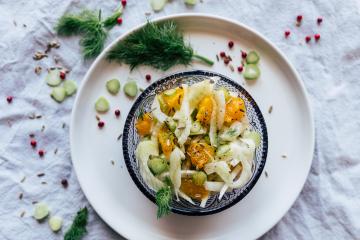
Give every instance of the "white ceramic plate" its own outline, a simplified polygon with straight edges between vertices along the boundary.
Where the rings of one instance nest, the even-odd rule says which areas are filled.
[[[313,119],[304,87],[296,71],[279,50],[261,35],[241,24],[228,19],[213,16],[197,14],[184,14],[170,16],[160,19],[174,19],[179,23],[187,39],[198,53],[211,57],[215,60],[215,66],[209,67],[196,63],[189,67],[177,66],[166,72],[156,71],[146,67],[139,68],[130,73],[127,65],[110,64],[103,58],[112,45],[127,35],[120,37],[103,52],[92,65],[81,85],[73,108],[70,139],[73,164],[81,186],[90,203],[100,216],[117,232],[127,238],[134,239],[166,239],[170,238],[193,239],[253,239],[262,235],[277,223],[289,209],[299,194],[307,177],[312,162],[314,146],[314,130]],[[189,69],[202,69],[214,71],[226,75],[236,81],[240,82],[256,101],[264,115],[268,130],[269,140],[269,148],[265,171],[251,192],[239,203],[227,210],[210,216],[192,217],[173,214],[160,220],[156,220],[156,206],[141,193],[132,181],[128,173],[123,160],[121,142],[116,139],[121,132],[128,112],[133,102],[125,97],[123,92],[113,97],[105,90],[105,82],[112,78],[119,78],[123,85],[129,76],[136,79],[144,89],[147,85],[144,76],[149,72],[154,80],[168,74]],[[247,84],[236,70],[233,72],[221,62],[216,62],[215,54],[225,50],[232,56],[235,69],[240,63],[240,49],[257,51],[261,55],[260,67],[263,75],[253,84]],[[99,116],[107,123],[103,129],[98,129],[95,117],[94,103],[98,97],[103,95],[110,100],[111,106],[109,113]],[[118,120],[112,112],[117,108],[121,109],[121,116]],[[228,50],[227,43],[231,38],[235,43],[233,50]],[[272,104],[274,110],[269,115],[268,110]],[[111,161],[116,162],[112,166]]]

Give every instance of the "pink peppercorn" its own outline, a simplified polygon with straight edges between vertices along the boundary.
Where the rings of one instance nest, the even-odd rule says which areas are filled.
[[[234,46],[234,42],[233,41],[229,41],[228,43],[228,47],[231,48]]]
[[[116,117],[119,117],[121,112],[120,111],[119,109],[116,109],[115,112],[114,112]]]
[[[101,121],[98,122],[98,127],[101,128],[103,128],[105,124],[105,122]]]
[[[307,36],[306,35],[305,40],[307,43],[311,41],[311,36]]]
[[[118,19],[117,17],[117,22],[119,25],[122,24],[123,21],[121,17],[119,17]]]
[[[146,74],[145,78],[146,78],[147,81],[150,81],[151,79],[151,75],[150,74]]]
[[[13,98],[12,96],[7,96],[7,98],[6,99],[9,104],[12,102]]]
[[[243,70],[243,66],[240,66],[237,68],[238,72],[242,72]]]
[[[288,36],[289,38],[289,36],[291,32],[288,30],[286,30],[284,34],[286,39]]]
[[[314,35],[314,37],[316,41],[320,40],[320,33],[319,35],[318,33]]]

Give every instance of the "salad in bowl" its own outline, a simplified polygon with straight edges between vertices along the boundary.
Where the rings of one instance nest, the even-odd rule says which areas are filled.
[[[207,213],[206,209],[216,201],[220,209],[226,208],[227,203],[220,204],[226,193],[241,191],[254,177],[254,173],[262,170],[263,163],[256,163],[256,150],[261,144],[262,150],[267,149],[263,142],[267,139],[265,124],[258,130],[253,127],[248,116],[246,103],[248,100],[232,89],[220,84],[221,78],[217,76],[205,76],[201,78],[194,76],[195,80],[190,77],[191,81],[178,80],[177,84],[165,89],[159,89],[152,95],[144,99],[147,103],[147,108],[141,108],[136,115],[130,114],[130,118],[134,128],[134,136],[136,135],[134,154],[136,166],[130,166],[132,171],[138,171],[135,182],[145,188],[148,196],[158,204],[158,217],[168,214],[177,203],[179,209],[191,206],[186,213],[193,212]],[[123,142],[129,146],[127,135]],[[259,156],[264,159],[263,150]],[[125,151],[125,156],[130,152]],[[137,182],[140,177],[142,182]],[[262,125],[264,123],[261,115]]]

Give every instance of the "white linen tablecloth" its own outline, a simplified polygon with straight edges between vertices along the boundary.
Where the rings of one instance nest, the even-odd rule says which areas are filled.
[[[266,239],[360,239],[360,233],[360,122],[360,2],[355,0],[339,1],[335,0],[301,1],[277,0],[238,1],[204,0],[193,8],[186,7],[181,0],[174,0],[161,12],[150,16],[154,17],[184,12],[199,12],[210,13],[235,19],[250,26],[263,34],[280,48],[297,68],[308,90],[315,115],[316,129],[316,150],[310,174],[301,195],[286,216],[271,230],[261,238]],[[54,65],[53,57],[58,56],[61,64],[71,69],[70,78],[80,83],[92,61],[83,62],[77,37],[60,38],[61,48],[51,50],[48,58],[37,62],[31,58],[36,50],[44,50],[48,41],[56,38],[53,28],[58,18],[67,11],[77,11],[84,7],[103,10],[104,14],[109,14],[120,4],[120,0],[72,0],[0,0],[0,195],[0,239],[62,239],[64,232],[69,226],[76,211],[81,207],[89,205],[80,188],[72,167],[69,145],[69,120],[74,97],[59,105],[49,98],[49,89],[44,83],[45,69]],[[128,0],[121,27],[116,27],[111,31],[107,44],[129,29],[146,20],[145,12],[152,12],[148,0]],[[63,231],[57,234],[52,233],[46,222],[39,224],[31,216],[33,208],[32,201],[41,201],[49,203],[53,213],[64,217]],[[86,239],[122,239],[96,215],[90,206],[90,217]],[[41,160],[29,144],[29,133],[34,133],[38,141],[38,147],[46,149],[46,156]],[[322,34],[319,44],[312,43],[305,47],[301,36],[314,33],[315,28]],[[293,26],[298,13],[304,15],[304,24],[300,29]],[[324,21],[320,27],[314,28],[317,16],[323,16]],[[287,28],[292,29],[292,37],[285,41],[283,35]],[[40,77],[34,73],[34,68],[38,65],[44,69]],[[65,190],[59,182],[66,177],[70,186]],[[11,105],[5,101],[8,95],[15,96]],[[39,119],[28,119],[32,114],[41,115]],[[39,178],[36,174],[44,172],[45,176]],[[24,197],[19,199],[20,192]]]

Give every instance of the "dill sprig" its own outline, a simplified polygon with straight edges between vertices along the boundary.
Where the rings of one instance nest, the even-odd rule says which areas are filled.
[[[214,62],[205,57],[195,54],[191,46],[185,43],[182,32],[178,28],[176,24],[172,21],[164,21],[166,22],[157,23],[149,22],[142,28],[126,37],[126,38],[115,45],[110,51],[107,56],[107,60],[114,61],[121,63],[125,63],[130,65],[131,70],[140,65],[147,65],[162,70],[166,70],[177,64],[189,65],[194,58],[212,66]]]
[[[79,240],[84,236],[87,231],[86,230],[87,221],[88,217],[88,211],[86,207],[84,207],[84,208],[77,212],[77,214],[70,228],[66,233],[64,237],[64,240]]]
[[[107,18],[103,22],[101,19],[101,9],[98,13],[88,10],[84,10],[78,14],[66,14],[61,17],[58,22],[55,28],[57,34],[61,36],[65,36],[80,35],[81,37],[80,44],[82,47],[83,54],[85,59],[93,58],[100,54],[104,46],[109,30],[116,25],[117,18],[121,16],[122,12],[122,8],[119,8],[114,14]]]
[[[171,187],[167,185],[167,186],[164,187],[157,191],[156,196],[156,203],[158,207],[157,212],[157,217],[158,219],[169,214],[171,212],[170,208],[170,204],[172,200],[172,192]]]

